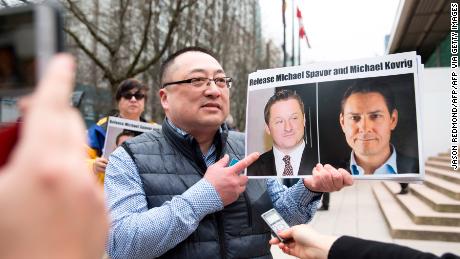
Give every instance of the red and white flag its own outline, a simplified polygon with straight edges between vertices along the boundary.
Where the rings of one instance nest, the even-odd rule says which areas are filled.
[[[299,37],[301,38],[305,37],[308,48],[311,48],[308,38],[306,34],[306,32],[303,23],[302,15],[300,10],[297,6],[297,16],[299,23]]]

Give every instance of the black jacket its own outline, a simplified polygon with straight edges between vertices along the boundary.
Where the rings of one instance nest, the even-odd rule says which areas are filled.
[[[426,253],[402,246],[394,244],[367,240],[348,236],[342,236],[333,243],[328,255],[328,259],[381,259],[436,259],[440,258],[445,259],[459,259],[460,257],[449,253],[445,254],[440,257],[430,253]]]

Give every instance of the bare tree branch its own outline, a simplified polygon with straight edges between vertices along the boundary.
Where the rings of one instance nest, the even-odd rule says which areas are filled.
[[[94,61],[97,65],[104,73],[104,77],[106,77],[112,84],[116,82],[116,80],[113,76],[110,69],[104,65],[104,63],[99,60],[94,53],[89,50],[77,36],[75,33],[64,27],[64,31],[72,37],[78,46],[90,59]]]
[[[1,0],[2,6],[5,7],[9,7],[8,3],[4,0]]]
[[[206,19],[210,19],[214,16],[211,14],[207,14],[210,12],[210,8],[215,5],[215,0],[212,0],[212,4],[206,4],[206,8],[204,12],[204,18],[202,20],[200,25],[197,24],[198,30],[196,36],[196,38],[197,40],[201,38],[201,34],[204,29],[205,26],[204,25]]]
[[[166,37],[162,46],[159,52],[157,52],[155,56],[141,66],[133,70],[131,74],[127,76],[131,77],[136,75],[146,70],[152,65],[158,62],[161,57],[169,46],[170,42],[171,42],[173,33],[176,28],[178,24],[178,19],[182,10],[190,6],[190,4],[181,7],[182,1],[183,0],[179,0],[176,2],[176,6],[169,24],[169,28]]]
[[[86,27],[95,40],[102,44],[109,52],[112,55],[114,55],[116,51],[110,44],[110,43],[105,40],[101,37],[99,35],[93,27],[91,22],[85,17],[83,13],[71,0],[66,0],[69,5],[69,11]]]
[[[130,1],[127,1],[123,2],[123,0],[120,0],[119,4],[120,6],[120,15],[118,15],[119,19],[119,25],[120,29],[117,31],[119,32],[115,46],[113,50],[114,50],[114,53],[118,52],[123,43],[123,41],[125,34],[125,18],[126,12],[128,8],[128,3],[129,5]]]
[[[184,9],[185,11],[185,9],[190,7],[196,4],[198,0],[193,0],[195,1],[190,1],[189,4],[187,4],[183,6],[179,9],[179,13],[183,12]]]
[[[145,49],[146,43],[147,43],[148,35],[152,18],[153,11],[152,8],[152,1],[149,2],[148,13],[146,23],[144,27],[143,35],[140,47],[135,55],[134,59],[127,71],[126,73],[126,77],[132,73],[134,68],[137,64],[142,53]]]

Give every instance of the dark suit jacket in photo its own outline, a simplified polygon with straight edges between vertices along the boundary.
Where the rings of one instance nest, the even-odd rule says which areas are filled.
[[[420,173],[419,170],[419,162],[417,158],[411,157],[404,155],[403,154],[396,151],[397,156],[396,161],[396,165],[398,170],[397,174],[414,173]],[[350,170],[350,162],[349,157],[347,160],[343,160],[343,162],[338,166],[346,170],[351,173]]]
[[[247,172],[247,176],[277,176],[274,154],[272,149],[260,155],[258,160],[254,162],[251,166],[248,167]],[[316,150],[312,148],[305,146],[302,156],[298,175],[311,175],[313,167],[318,163],[318,154]]]

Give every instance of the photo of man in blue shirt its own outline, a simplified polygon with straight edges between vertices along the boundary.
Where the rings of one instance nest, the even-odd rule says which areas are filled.
[[[397,127],[399,114],[395,104],[393,93],[387,87],[375,84],[354,84],[345,91],[341,102],[340,125],[348,144],[352,150],[348,164],[346,168],[352,175],[377,175],[409,173],[418,173],[418,163],[417,159],[405,156],[397,151],[394,146],[390,143],[392,131]]]

